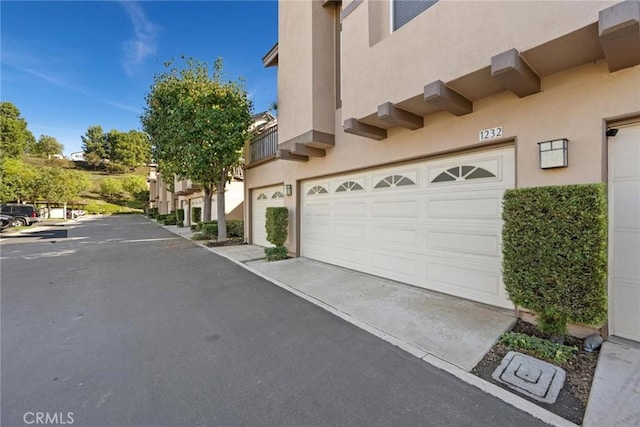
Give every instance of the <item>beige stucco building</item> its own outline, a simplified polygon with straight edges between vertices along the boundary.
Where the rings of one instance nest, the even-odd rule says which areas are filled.
[[[204,205],[204,194],[200,185],[188,179],[179,179],[175,176],[171,180],[171,185],[168,185],[163,176],[158,172],[152,171],[148,178],[150,185],[150,204],[152,208],[157,207],[160,214],[166,214],[178,209],[185,209],[185,226],[192,225],[193,212],[196,207],[200,207],[200,221],[206,221],[217,220],[217,194],[211,196],[212,204],[210,218],[203,218]],[[244,193],[243,170],[239,166],[234,171],[231,181],[226,185],[225,194],[225,219],[243,219],[244,205]]]
[[[640,171],[640,4],[636,1],[421,1],[398,4],[393,0],[307,1],[279,1],[279,41],[263,59],[265,66],[278,66],[278,117],[277,144],[266,145],[257,140],[247,145],[245,180],[245,228],[251,242],[265,246],[264,213],[267,206],[286,206],[290,211],[289,252],[303,256],[500,307],[513,308],[504,290],[501,274],[501,196],[506,188],[598,182],[608,183],[611,227],[609,333],[640,341]]]

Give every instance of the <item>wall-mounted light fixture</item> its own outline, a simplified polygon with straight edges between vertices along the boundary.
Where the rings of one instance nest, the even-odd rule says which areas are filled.
[[[286,196],[291,196],[292,194],[292,185],[290,184],[285,184],[283,189]]]
[[[540,155],[539,158],[540,164],[540,168],[544,169],[564,167],[568,167],[568,139],[557,139],[557,140],[538,142]]]

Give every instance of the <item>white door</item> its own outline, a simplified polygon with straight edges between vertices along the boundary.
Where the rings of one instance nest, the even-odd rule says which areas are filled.
[[[280,207],[284,206],[284,197],[282,185],[272,186],[272,187],[257,189],[253,189],[251,198],[252,204],[252,243],[256,245],[265,246],[274,246],[266,240],[266,231],[265,227],[266,211],[267,207]]]
[[[306,257],[493,305],[512,308],[513,304],[508,300],[501,276],[501,200],[505,189],[515,187],[514,148],[505,148],[349,174],[304,182],[302,187],[301,214],[301,254]]]
[[[630,126],[620,127],[617,136],[609,138],[609,208],[611,249],[609,262],[610,296],[609,300],[611,331],[613,335],[633,340],[640,341],[640,123]]]

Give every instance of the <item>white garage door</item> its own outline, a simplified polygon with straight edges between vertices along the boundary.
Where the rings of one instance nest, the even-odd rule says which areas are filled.
[[[616,137],[610,138],[609,155],[609,216],[611,220],[611,256],[609,269],[610,273],[610,296],[611,326],[613,334],[624,338],[640,341],[640,145],[640,124],[620,128]]]
[[[265,246],[274,246],[266,240],[265,219],[266,211],[267,207],[280,207],[284,206],[284,195],[282,191],[282,185],[265,188],[252,190],[252,243],[256,245]]]
[[[508,299],[501,278],[501,199],[505,189],[514,187],[514,148],[507,148],[349,174],[304,182],[302,187],[301,254],[306,257],[493,305],[512,308],[513,304]]]

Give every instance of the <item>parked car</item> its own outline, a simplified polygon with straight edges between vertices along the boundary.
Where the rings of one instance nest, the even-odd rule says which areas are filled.
[[[2,204],[0,214],[7,215],[14,217],[17,224],[24,226],[31,226],[33,223],[42,221],[38,209],[34,205],[28,204],[8,203],[6,204]]]
[[[0,214],[0,219],[1,223],[0,227],[0,231],[3,231],[8,228],[15,225],[16,221],[14,217],[8,215]]]

